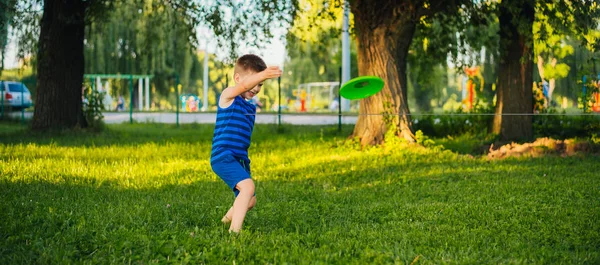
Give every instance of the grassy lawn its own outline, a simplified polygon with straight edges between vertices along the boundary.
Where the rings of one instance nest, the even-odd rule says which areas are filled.
[[[188,125],[178,128],[168,125],[112,125],[101,133],[56,133],[51,136],[29,133],[18,124],[0,124],[0,264],[63,263],[137,263],[282,264],[348,263],[453,264],[534,264],[547,263],[570,264],[600,264],[600,156],[526,158],[492,161],[442,150],[397,144],[363,150],[343,141],[353,128],[347,126],[340,135],[333,127],[304,126],[286,127],[281,134],[272,126],[256,126],[251,153],[253,174],[257,184],[258,206],[248,214],[244,231],[239,235],[230,235],[219,221],[233,201],[233,194],[210,169],[209,161],[212,127],[208,125]]]

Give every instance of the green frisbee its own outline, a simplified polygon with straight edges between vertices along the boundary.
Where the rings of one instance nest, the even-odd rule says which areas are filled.
[[[350,80],[343,85],[340,89],[340,95],[345,98],[350,100],[366,98],[375,94],[381,90],[384,86],[384,82],[381,78],[374,76],[362,76]]]

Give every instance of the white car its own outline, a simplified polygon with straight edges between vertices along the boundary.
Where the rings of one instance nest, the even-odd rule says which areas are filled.
[[[10,81],[0,81],[0,107],[16,109],[19,109],[31,107],[33,104],[30,91],[28,89],[23,83]]]

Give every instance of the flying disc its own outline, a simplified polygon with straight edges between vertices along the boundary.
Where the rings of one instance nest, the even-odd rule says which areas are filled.
[[[350,100],[366,98],[375,94],[381,90],[384,86],[384,82],[381,78],[374,76],[362,76],[350,80],[343,85],[340,89],[340,95],[345,98]]]

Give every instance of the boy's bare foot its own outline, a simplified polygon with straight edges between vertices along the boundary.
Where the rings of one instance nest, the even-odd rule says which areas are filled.
[[[221,221],[222,221],[223,224],[230,224],[232,220],[230,219],[226,216],[224,216]]]

